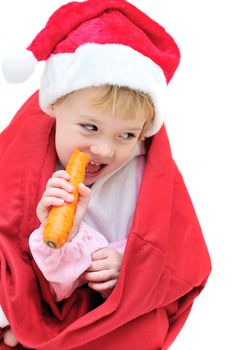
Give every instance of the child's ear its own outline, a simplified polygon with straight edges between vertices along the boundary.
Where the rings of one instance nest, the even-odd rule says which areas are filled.
[[[56,117],[55,112],[55,104],[51,104],[53,105],[50,105],[47,111],[47,113],[51,116],[55,118]]]

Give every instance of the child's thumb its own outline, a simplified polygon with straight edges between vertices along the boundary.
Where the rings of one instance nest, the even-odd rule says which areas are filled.
[[[73,226],[69,236],[69,240],[70,240],[75,237],[78,231],[79,226],[84,217],[85,214],[88,207],[88,205],[90,198],[91,191],[88,187],[81,183],[78,187],[79,193],[79,199],[77,204],[77,208],[73,223]]]

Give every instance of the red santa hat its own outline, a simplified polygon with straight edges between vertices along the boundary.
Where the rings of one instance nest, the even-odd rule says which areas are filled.
[[[161,110],[164,91],[172,77],[179,63],[180,57],[179,49],[171,36],[160,25],[134,6],[124,0],[88,0],[83,2],[71,2],[58,9],[49,19],[43,30],[39,33],[21,56],[15,56],[14,61],[6,57],[2,66],[3,74],[8,82],[21,82],[27,79],[33,72],[37,62],[45,60],[46,64],[41,80],[40,93],[40,106],[46,112],[51,114],[49,107],[59,98],[75,90],[88,87],[109,84],[126,87],[148,93],[152,98],[156,111],[154,123],[145,136],[150,136],[156,133],[162,124],[163,118]]]

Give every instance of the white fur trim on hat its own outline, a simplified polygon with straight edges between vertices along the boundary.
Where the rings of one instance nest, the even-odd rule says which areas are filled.
[[[59,98],[73,91],[83,88],[108,84],[127,87],[147,93],[151,96],[155,107],[155,122],[151,129],[148,131],[146,136],[150,136],[156,133],[162,125],[163,120],[159,106],[162,105],[162,100],[166,85],[166,81],[162,69],[149,58],[143,55],[137,51],[127,46],[119,44],[92,44],[88,43],[81,46],[73,53],[62,53],[53,55],[47,60],[44,72],[41,80],[40,97],[40,107],[47,113],[51,114],[49,107]]]

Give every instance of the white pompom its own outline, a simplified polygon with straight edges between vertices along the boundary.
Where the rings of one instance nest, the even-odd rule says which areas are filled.
[[[5,331],[4,335],[3,339],[4,337],[4,343],[9,346],[13,347],[17,345],[18,343],[17,339],[16,338],[11,329],[9,329]]]
[[[19,50],[17,51],[13,51],[6,55],[5,56],[2,63],[2,72],[7,82],[12,83],[20,83],[25,81],[31,76],[34,71],[37,61],[32,52],[28,50]]]

